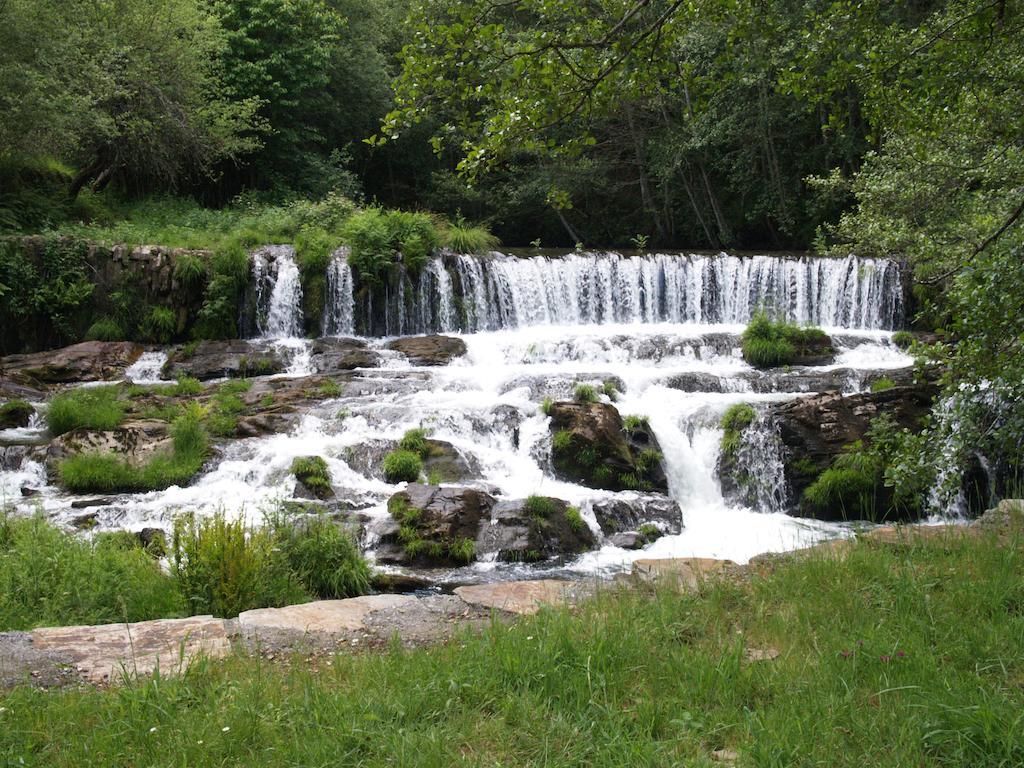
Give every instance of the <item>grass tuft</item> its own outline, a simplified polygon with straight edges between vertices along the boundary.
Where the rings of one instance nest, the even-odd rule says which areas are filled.
[[[101,386],[69,390],[55,397],[50,404],[47,414],[47,421],[50,432],[55,436],[63,434],[77,428],[85,428],[99,430],[111,430],[120,425],[124,418],[124,407],[118,400],[119,390],[118,386]]]
[[[419,454],[412,451],[399,449],[391,452],[385,456],[383,466],[385,478],[389,483],[408,482],[417,482],[424,468]]]

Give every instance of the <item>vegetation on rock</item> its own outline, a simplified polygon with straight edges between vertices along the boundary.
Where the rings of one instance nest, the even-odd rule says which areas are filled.
[[[768,368],[786,365],[800,364],[806,361],[829,357],[834,353],[829,337],[820,329],[795,325],[783,319],[771,320],[765,311],[759,311],[753,317],[741,337],[742,354],[745,361],[758,368]]]

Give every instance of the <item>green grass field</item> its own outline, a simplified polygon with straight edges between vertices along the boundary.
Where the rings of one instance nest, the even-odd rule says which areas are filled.
[[[15,766],[711,766],[714,750],[734,750],[741,766],[1017,766],[1024,762],[1024,559],[1018,546],[996,546],[992,539],[956,539],[906,547],[861,542],[843,562],[822,557],[788,561],[764,576],[738,582],[710,582],[694,594],[659,591],[607,592],[577,612],[552,611],[433,649],[337,656],[312,663],[297,657],[288,665],[244,656],[196,665],[183,678],[142,680],[109,690],[85,689],[46,693],[22,687],[0,699],[0,763]],[[750,648],[780,650],[775,661],[747,661]]]

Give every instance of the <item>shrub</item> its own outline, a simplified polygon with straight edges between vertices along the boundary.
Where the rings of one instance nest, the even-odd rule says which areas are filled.
[[[757,311],[740,338],[743,358],[754,367],[764,368],[792,364],[808,354],[819,353],[831,350],[828,336],[818,328],[797,326],[784,320],[772,321],[764,311]]]
[[[441,241],[443,245],[452,251],[459,254],[482,254],[494,250],[501,243],[485,226],[471,226],[460,215],[455,221],[444,228],[441,233]]]
[[[179,377],[176,383],[173,387],[173,394],[176,396],[193,396],[201,394],[203,390],[203,385],[198,379],[190,377]]]
[[[550,497],[535,495],[530,495],[524,503],[524,511],[529,515],[533,517],[546,519],[552,516],[558,509],[558,505],[557,500]]]
[[[206,279],[206,265],[202,258],[194,254],[186,253],[178,256],[175,261],[173,273],[174,278],[185,291],[199,288]]]
[[[119,389],[115,386],[79,388],[66,391],[53,399],[47,412],[47,421],[50,432],[56,436],[80,427],[99,430],[110,430],[116,428],[124,419],[124,407],[118,400]]]
[[[597,401],[597,392],[594,386],[587,384],[578,384],[574,390],[574,398],[577,402],[584,403],[592,403]]]
[[[370,569],[351,535],[328,518],[316,515],[300,520],[294,520],[281,513],[274,516],[268,516],[268,522],[272,529],[276,545],[285,558],[288,566],[306,590],[314,596],[325,599],[341,599],[366,594],[370,585]]]
[[[242,519],[229,522],[221,512],[199,521],[191,513],[175,520],[171,548],[172,570],[191,613],[231,618],[246,610],[263,607],[274,607],[308,601],[310,596],[288,565],[287,559],[278,547],[272,528],[249,529]]]
[[[565,511],[565,517],[568,525],[571,530],[578,533],[583,531],[587,526],[578,507],[569,506]]]
[[[421,458],[417,453],[407,450],[398,449],[389,453],[385,456],[383,467],[385,478],[389,483],[408,482],[416,482],[421,475],[423,467]]]
[[[342,238],[349,247],[349,262],[362,280],[371,284],[380,284],[391,264],[402,262],[411,272],[416,272],[424,265],[439,241],[433,220],[427,214],[398,211],[387,211],[377,208],[368,208],[352,215],[341,229]]]
[[[874,381],[870,386],[870,392],[880,392],[892,389],[896,386],[896,382],[890,378],[884,377]]]
[[[399,449],[415,453],[424,458],[428,450],[427,441],[428,430],[421,428],[417,428],[406,431],[399,443]]]
[[[185,606],[172,578],[163,572],[156,560],[139,547],[112,546],[101,537],[93,543],[62,531],[41,517],[14,519],[0,512],[0,631],[28,629],[39,626],[128,622],[184,615]]]
[[[0,429],[11,427],[26,426],[34,413],[34,409],[31,404],[23,400],[13,400],[0,405]]]
[[[892,336],[892,343],[900,349],[907,349],[914,343],[914,335],[907,331],[902,330],[895,332]]]
[[[94,322],[87,330],[84,339],[90,341],[122,341],[126,339],[126,334],[117,322],[113,319],[109,317],[102,317]]]
[[[174,311],[166,307],[153,307],[140,324],[140,333],[143,340],[149,342],[165,344],[170,342],[177,330],[177,323]]]

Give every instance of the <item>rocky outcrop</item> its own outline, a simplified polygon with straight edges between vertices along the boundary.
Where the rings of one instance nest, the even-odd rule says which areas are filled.
[[[549,412],[551,429],[553,434],[552,455],[555,472],[560,478],[607,490],[638,490],[667,492],[667,482],[662,465],[663,458],[656,438],[645,423],[635,424],[628,431],[616,408],[610,404],[597,402],[556,402],[551,405]]]
[[[410,484],[406,489],[392,496],[388,503],[388,508],[396,526],[382,533],[377,557],[380,562],[408,565],[427,566],[465,565],[476,558],[475,543],[482,520],[488,519],[496,500],[492,496],[474,488],[464,487],[441,487],[433,485]]]
[[[120,379],[128,366],[135,362],[143,351],[142,345],[131,342],[113,342],[89,341],[54,350],[28,354],[11,355],[0,359],[0,375],[18,383],[34,387],[76,382],[100,381]]]
[[[423,475],[442,483],[465,482],[478,478],[481,473],[479,465],[472,456],[463,454],[452,443],[428,438],[425,442],[425,449],[421,457],[423,462]],[[385,456],[398,447],[398,442],[393,440],[372,440],[346,449],[344,458],[352,470],[368,477],[383,479],[383,464]]]
[[[779,435],[786,452],[786,478],[796,498],[853,443],[864,438],[873,420],[884,413],[888,415],[901,427],[919,431],[922,419],[929,413],[937,389],[934,384],[899,386],[880,392],[868,392],[851,395],[827,393],[793,401],[772,407],[769,414],[779,425]]]
[[[440,335],[405,337],[393,340],[386,345],[387,349],[402,353],[412,364],[422,366],[440,366],[449,364],[452,360],[465,354],[467,350],[464,340],[458,338]]]
[[[226,377],[241,377],[282,373],[286,366],[280,352],[269,344],[236,339],[219,341],[205,341],[176,348],[169,356],[161,374],[166,378],[192,377],[201,380]]]
[[[153,420],[141,420],[126,423],[112,430],[103,431],[79,428],[58,437],[51,442],[47,450],[47,458],[52,462],[80,453],[95,453],[114,454],[132,464],[140,465],[157,452],[171,449],[171,440],[169,434],[169,426],[166,422]]]
[[[6,403],[0,404],[0,429],[23,427],[28,425],[35,409],[28,403],[24,401],[16,400]]]
[[[591,549],[596,545],[595,538],[578,511],[559,499],[543,496],[543,503],[537,503],[536,499],[499,502],[492,507],[490,520],[483,522],[476,540],[477,555],[495,555],[499,560],[513,562],[532,562],[575,554]]]
[[[322,338],[314,341],[312,345],[311,360],[314,370],[322,374],[329,374],[354,370],[360,368],[370,368],[377,367],[380,362],[380,356],[375,352],[367,347],[366,343],[358,339],[340,338]]]
[[[641,527],[654,525],[664,534],[674,535],[679,534],[683,526],[682,513],[677,501],[663,495],[648,495],[630,499],[615,498],[592,503],[592,509],[601,531],[607,536],[622,533],[638,531]]]

